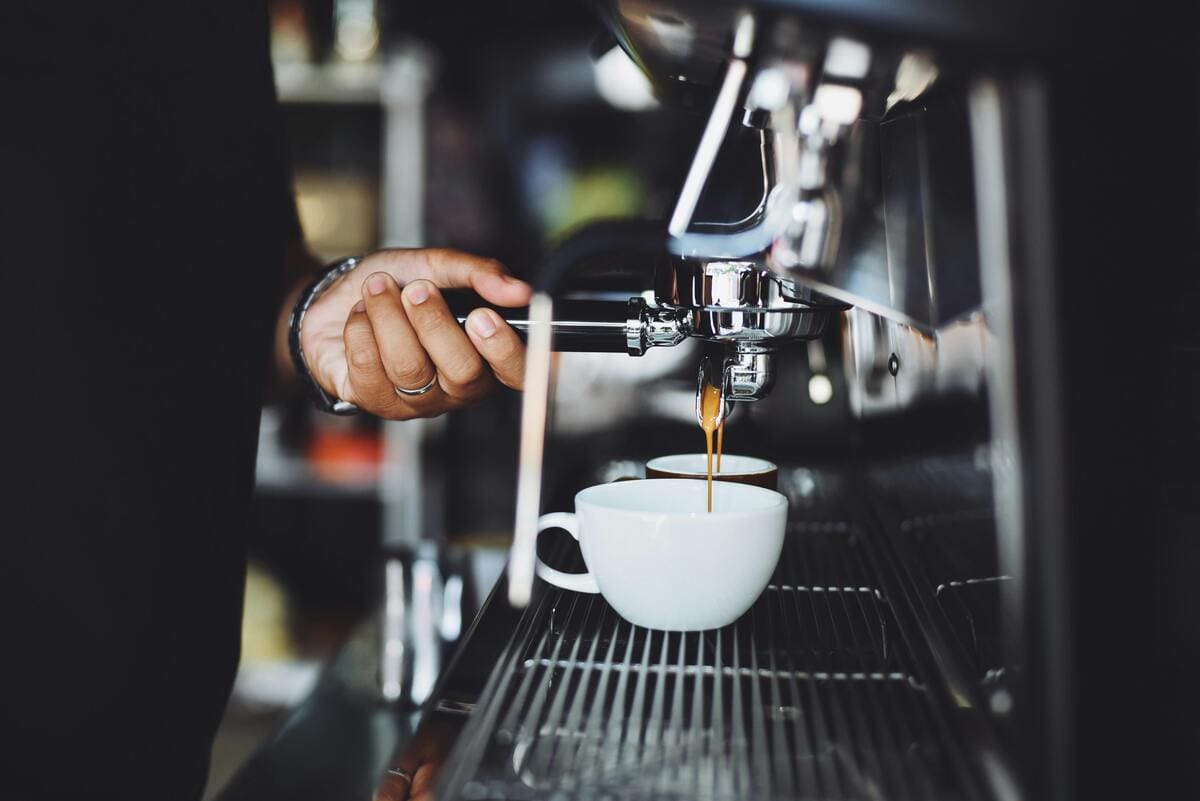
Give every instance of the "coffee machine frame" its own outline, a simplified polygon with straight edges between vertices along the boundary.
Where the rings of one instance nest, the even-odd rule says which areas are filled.
[[[807,322],[844,312],[844,359],[852,411],[860,418],[901,411],[950,393],[984,394],[991,415],[991,461],[1000,570],[1004,576],[1005,647],[1036,663],[1009,687],[991,693],[969,685],[951,657],[942,665],[947,681],[973,703],[1007,710],[1015,703],[1022,730],[1034,733],[1013,757],[1019,772],[1001,758],[988,773],[993,792],[1000,797],[1023,791],[1039,797],[1070,798],[1070,773],[1053,768],[1070,760],[1069,649],[1061,408],[1048,381],[1033,398],[1016,390],[1059,372],[1056,323],[1045,91],[1037,76],[935,47],[938,34],[878,35],[878,26],[830,22],[819,12],[810,26],[775,8],[759,11],[685,3],[617,3],[607,14],[621,44],[661,83],[702,84],[686,65],[707,64],[712,92],[708,121],[667,229],[639,247],[657,259],[655,306],[666,310],[664,343],[695,335],[728,346],[726,389],[736,401],[762,398],[774,383],[773,348],[780,342],[821,333]],[[551,260],[531,307],[516,520],[507,578],[508,600],[519,608],[530,600],[542,480],[541,469],[553,382],[551,346],[555,296],[574,259]],[[694,217],[729,126],[737,122],[763,130],[763,199],[743,220],[712,223]],[[935,625],[925,632],[939,654],[939,634]]]

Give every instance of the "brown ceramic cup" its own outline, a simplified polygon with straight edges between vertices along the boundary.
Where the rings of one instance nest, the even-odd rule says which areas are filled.
[[[713,456],[714,480],[749,484],[776,490],[778,481],[778,468],[774,463],[755,457],[726,454],[721,457],[721,471],[716,470],[717,458]],[[707,455],[702,453],[662,456],[649,460],[646,465],[646,477],[650,479],[673,478],[707,479]]]

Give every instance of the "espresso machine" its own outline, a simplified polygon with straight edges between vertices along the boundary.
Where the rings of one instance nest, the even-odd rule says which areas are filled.
[[[566,241],[544,264],[530,308],[504,314],[527,340],[516,517],[508,569],[435,692],[429,720],[458,717],[461,728],[440,772],[439,796],[448,799],[792,799],[796,797],[969,797],[1004,799],[1071,797],[1067,716],[1066,608],[1045,588],[1063,585],[1060,407],[1015,392],[1029,375],[1058,371],[1054,337],[1024,351],[1020,335],[1054,325],[1054,305],[1046,95],[1037,77],[985,56],[1014,31],[985,16],[918,3],[907,12],[796,2],[740,5],[699,2],[619,0],[598,5],[613,38],[649,76],[660,99],[707,110],[707,121],[669,220],[594,225]],[[633,356],[699,338],[720,363],[722,396],[729,405],[773,405],[773,414],[803,415],[805,398],[779,399],[781,354],[807,342],[838,343],[847,409],[866,428],[954,398],[987,418],[982,436],[963,435],[939,451],[851,459],[833,469],[781,462],[779,483],[793,504],[785,551],[771,584],[745,618],[722,631],[696,633],[647,632],[620,620],[599,596],[578,596],[535,579],[545,460],[553,445],[554,350],[623,351]],[[585,300],[571,292],[571,280],[607,254],[648,280],[624,297]],[[731,192],[732,138],[757,145],[733,178],[746,206],[725,219],[708,217],[703,198]],[[556,556],[566,571],[579,557],[564,543]]]
[[[1064,335],[1052,175],[1052,97],[1032,53],[1057,28],[1032,5],[911,4],[611,0],[596,7],[614,40],[649,77],[660,100],[703,109],[707,120],[668,221],[595,225],[573,236],[547,258],[530,308],[504,314],[528,342],[514,534],[507,570],[434,690],[422,728],[438,732],[439,799],[1071,798],[1080,795],[1074,621],[1070,538]],[[749,614],[723,630],[688,633],[649,631],[622,621],[601,598],[549,587],[534,577],[547,457],[553,448],[554,351],[646,352],[696,339],[719,361],[723,399],[731,406],[768,407],[775,418],[807,413],[780,367],[807,342],[836,343],[844,401],[855,422],[855,441],[840,464],[811,464],[801,443],[781,444],[780,487],[791,503],[787,540],[776,574]],[[600,299],[572,293],[572,279],[605,257],[649,278],[651,289]],[[704,213],[706,195],[733,193],[732,180],[747,201],[737,213],[715,220]],[[577,549],[563,541],[541,556],[562,569],[582,569]],[[734,137],[758,145],[746,169],[729,169]],[[395,764],[406,781],[423,745]],[[907,427],[939,434],[913,446]],[[958,415],[983,420],[983,426],[955,425]],[[872,449],[873,438],[906,444]]]

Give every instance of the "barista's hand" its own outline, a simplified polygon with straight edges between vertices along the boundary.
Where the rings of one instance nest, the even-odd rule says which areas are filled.
[[[303,323],[301,345],[312,374],[326,391],[378,416],[394,420],[431,417],[482,398],[497,382],[520,390],[524,367],[524,347],[514,332],[494,311],[485,308],[472,311],[465,329],[453,318],[438,288],[470,288],[486,300],[499,306],[521,306],[530,302],[530,285],[509,276],[499,262],[448,249],[390,249],[373,253],[309,308]],[[432,382],[432,389],[420,396],[401,395],[395,388],[418,389]]]

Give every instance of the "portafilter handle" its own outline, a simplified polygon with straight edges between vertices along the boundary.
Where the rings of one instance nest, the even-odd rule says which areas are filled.
[[[590,299],[563,299],[555,301],[551,326],[552,350],[562,352],[612,352],[641,356],[649,347],[677,344],[687,337],[680,314],[675,311],[652,308],[639,296],[622,300]],[[522,341],[526,341],[531,323],[528,307],[503,307],[488,303],[474,293],[464,290],[445,290],[443,294],[451,312],[462,325],[473,309],[485,307],[493,310],[512,327]]]

